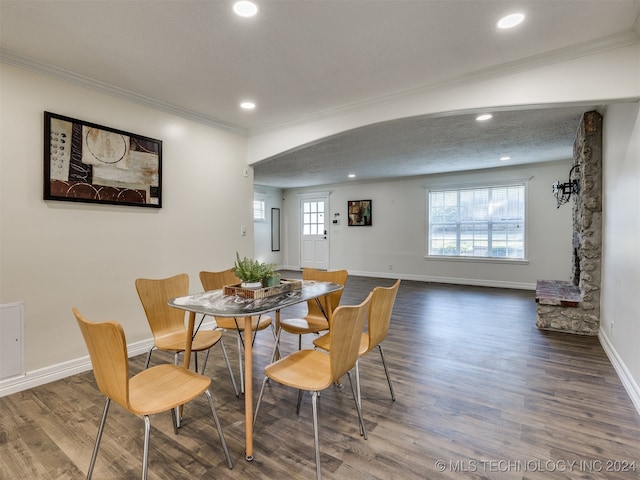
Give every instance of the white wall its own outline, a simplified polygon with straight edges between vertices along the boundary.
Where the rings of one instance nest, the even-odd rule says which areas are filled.
[[[638,409],[640,412],[640,304],[637,299],[640,288],[640,118],[638,102],[609,106],[604,117],[603,160],[603,259],[600,338]]]
[[[266,219],[264,222],[258,221],[254,222],[254,244],[255,259],[265,263],[273,263],[279,266],[282,264],[284,245],[282,234],[282,220],[281,223],[280,237],[281,243],[279,251],[272,251],[272,246],[271,227],[272,229],[271,216],[272,208],[279,208],[282,218],[282,190],[276,188],[256,185],[254,188],[254,195],[258,195],[263,196],[266,200]]]
[[[201,269],[224,269],[233,261],[236,249],[247,255],[253,255],[252,190],[253,176],[244,177],[246,138],[85,89],[0,62],[1,125],[0,134],[0,304],[25,301],[25,336],[27,377],[42,369],[86,356],[87,352],[70,309],[75,306],[89,318],[95,320],[113,319],[122,323],[130,343],[150,338],[150,332],[134,286],[137,277],[162,277],[184,272],[190,275],[192,292],[202,290],[197,276]],[[163,140],[163,209],[96,205],[43,200],[43,114],[44,110]],[[246,238],[239,235],[241,223],[249,226]]]
[[[426,176],[386,182],[345,184],[322,187],[323,191],[330,191],[330,219],[334,219],[334,213],[340,213],[341,225],[331,227],[329,232],[330,250],[330,269],[343,268],[356,275],[394,277],[450,283],[471,284],[534,289],[537,278],[569,280],[571,270],[572,214],[570,204],[558,209],[551,191],[552,182],[567,178],[573,160],[455,174]],[[529,178],[527,224],[528,263],[499,263],[493,262],[425,259],[426,243],[426,186],[492,182],[501,180]],[[287,228],[287,247],[283,261],[291,268],[300,267],[298,193],[313,192],[316,188],[285,190],[284,212]],[[347,200],[372,199],[373,226],[369,227],[347,227]]]

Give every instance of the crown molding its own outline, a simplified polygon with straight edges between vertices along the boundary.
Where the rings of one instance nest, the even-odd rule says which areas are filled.
[[[87,89],[119,98],[200,123],[236,134],[247,136],[247,130],[230,125],[213,118],[126,90],[100,81],[92,78],[77,74],[55,66],[32,59],[0,48],[0,62],[16,66]]]
[[[249,135],[261,134],[301,125],[338,115],[342,115],[394,100],[448,87],[459,86],[474,82],[484,81],[531,70],[545,66],[572,60],[640,43],[640,34],[632,29],[622,33],[604,37],[596,40],[561,48],[522,59],[491,67],[474,71],[468,74],[434,83],[392,93],[382,96],[349,104],[308,115],[291,122],[287,122],[267,127],[248,130]]]
[[[102,93],[120,98],[220,129],[245,136],[267,133],[285,128],[293,127],[339,115],[352,112],[396,99],[448,87],[495,78],[596,54],[610,50],[640,43],[640,33],[635,28],[624,32],[595,40],[554,50],[497,66],[475,71],[462,76],[389,94],[382,96],[314,113],[292,121],[254,129],[243,129],[223,122],[217,119],[185,109],[154,99],[48,64],[0,48],[0,61],[20,67]]]

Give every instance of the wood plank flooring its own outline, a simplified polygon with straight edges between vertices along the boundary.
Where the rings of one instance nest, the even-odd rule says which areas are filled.
[[[366,441],[358,434],[358,422],[348,384],[322,392],[319,402],[320,437],[323,479],[424,479],[640,479],[640,418],[596,338],[538,331],[535,326],[536,309],[533,292],[402,281],[395,306],[389,336],[383,345],[398,400],[392,402],[377,351],[361,360],[363,409],[369,437]],[[218,346],[209,357],[206,373],[213,378],[214,398],[234,463],[232,471],[227,468],[204,396],[187,406],[181,434],[174,436],[169,414],[153,417],[149,466],[149,479],[315,479],[310,397],[305,395],[299,417],[295,413],[296,392],[273,382],[267,387],[255,430],[254,462],[244,461],[243,397],[236,399]],[[0,399],[0,479],[82,479],[86,474],[104,401],[90,371]],[[95,479],[134,479],[141,475],[143,422],[112,404],[94,474]],[[350,276],[341,303],[358,304],[375,285],[391,286],[393,280]],[[274,340],[268,330],[259,333],[255,345],[254,393],[256,398]],[[223,335],[237,377],[237,352],[234,332]],[[297,338],[283,333],[282,344],[284,353],[297,349]],[[281,312],[288,318],[304,314],[306,308],[300,305]],[[155,352],[151,363],[172,362],[171,356]],[[131,359],[132,372],[142,369],[145,355]],[[286,272],[285,277],[299,277],[299,272]],[[303,344],[311,347],[311,336]]]

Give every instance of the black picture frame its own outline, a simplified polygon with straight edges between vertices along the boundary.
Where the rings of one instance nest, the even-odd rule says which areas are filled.
[[[348,201],[348,226],[372,226],[372,200],[355,200],[353,201]]]
[[[158,208],[162,208],[162,141],[144,136],[49,112],[44,112],[44,177],[43,194],[44,200],[51,200]]]

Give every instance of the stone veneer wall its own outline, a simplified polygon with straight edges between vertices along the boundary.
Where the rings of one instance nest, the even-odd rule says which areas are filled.
[[[579,176],[580,192],[575,197],[573,212],[573,257],[571,277],[573,284],[578,287],[583,300],[575,307],[569,307],[538,304],[538,313],[537,324],[539,328],[589,335],[597,335],[600,323],[600,294],[601,272],[602,230],[602,116],[594,110],[584,114],[578,130],[574,144],[574,165],[579,164],[580,171]]]

